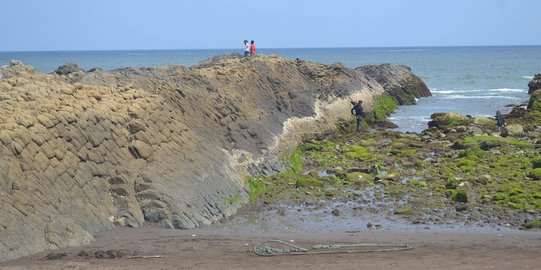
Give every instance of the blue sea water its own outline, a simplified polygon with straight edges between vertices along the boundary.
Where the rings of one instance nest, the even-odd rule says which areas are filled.
[[[400,107],[389,119],[398,124],[401,131],[413,131],[418,132],[426,128],[431,114],[435,112],[455,112],[477,116],[482,115],[493,116],[497,110],[508,112],[510,104],[520,104],[528,99],[527,84],[534,74],[541,72],[541,46],[487,46],[485,47],[416,47],[394,48],[306,48],[284,49],[258,49],[259,54],[277,54],[290,59],[299,58],[305,60],[326,63],[334,63],[339,62],[350,67],[372,64],[390,63],[410,66],[415,74],[421,77],[431,90],[434,96],[419,99],[417,105]],[[124,67],[153,67],[173,65],[183,65],[190,66],[215,55],[236,52],[241,53],[242,47],[238,50],[228,49],[202,50],[101,51],[20,52],[0,52],[0,65],[8,64],[11,59],[17,59],[44,72],[51,72],[59,66],[68,62],[75,63],[85,69],[100,67],[108,70]]]

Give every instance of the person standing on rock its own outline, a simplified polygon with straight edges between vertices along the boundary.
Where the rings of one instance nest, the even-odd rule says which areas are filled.
[[[504,117],[499,110],[496,112],[496,116],[495,116],[497,128],[499,132],[502,132],[503,128],[504,125],[505,127],[505,121]]]
[[[360,133],[362,129],[363,119],[363,113],[362,101],[360,100],[356,103],[354,103],[354,105],[352,109],[351,110],[351,114],[355,116],[357,125],[356,130],[357,133]]]
[[[251,40],[251,42],[250,51],[251,55],[255,55],[256,53],[256,47],[254,41],[255,40]]]
[[[248,40],[244,40],[244,56],[246,57],[250,55],[250,52],[251,48],[249,43]]]

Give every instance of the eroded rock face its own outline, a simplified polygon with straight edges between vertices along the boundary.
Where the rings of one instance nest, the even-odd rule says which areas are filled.
[[[48,249],[84,244],[92,240],[92,233],[118,226],[138,227],[145,220],[157,223],[166,228],[194,228],[231,215],[248,198],[241,179],[250,165],[265,162],[275,162],[276,158],[296,145],[303,136],[331,128],[337,120],[349,118],[350,100],[364,99],[368,111],[375,99],[390,92],[369,74],[339,65],[325,65],[300,61],[292,61],[274,56],[258,56],[246,58],[233,55],[213,59],[192,68],[173,66],[166,68],[125,68],[107,72],[99,69],[73,76],[39,73],[19,62],[0,69],[0,166],[0,261]],[[407,67],[381,66],[382,70],[394,70],[398,73],[383,71],[395,85],[406,82],[400,90],[419,96],[427,95],[423,82],[414,83],[404,78],[413,76]],[[398,88],[394,87],[391,92],[395,95]],[[280,169],[279,164],[268,168]]]

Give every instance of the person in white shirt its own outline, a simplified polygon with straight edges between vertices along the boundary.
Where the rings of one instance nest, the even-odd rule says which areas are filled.
[[[250,56],[250,45],[248,41],[249,40],[244,40],[244,44],[245,48],[244,51],[244,55],[245,57]]]

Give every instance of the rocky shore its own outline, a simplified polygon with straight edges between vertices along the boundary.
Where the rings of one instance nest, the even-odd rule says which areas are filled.
[[[290,161],[294,166],[284,173],[269,177],[261,176],[252,178],[252,193],[257,195],[243,215],[237,215],[231,222],[234,227],[275,227],[287,231],[302,228],[306,229],[360,231],[366,228],[394,230],[406,227],[419,226],[425,230],[447,226],[456,227],[464,226],[473,230],[484,228],[499,230],[508,228],[526,230],[537,230],[541,228],[541,83],[536,87],[535,82],[541,75],[537,75],[530,84],[531,96],[528,105],[515,106],[509,114],[505,115],[505,125],[499,128],[494,117],[474,117],[452,113],[433,113],[427,129],[420,133],[405,133],[381,130],[356,134],[350,122],[339,125],[336,130],[323,133],[300,144]],[[371,122],[370,127],[378,127],[377,123]]]
[[[249,58],[232,55],[216,57],[193,67],[173,66],[165,68],[129,68],[107,71],[97,68],[85,72],[74,65],[61,67],[53,74],[40,73],[16,60],[0,71],[0,260],[7,260],[41,251],[85,244],[93,241],[93,234],[119,226],[139,227],[144,221],[156,223],[165,228],[188,229],[215,222],[231,215],[248,200],[248,187],[245,178],[249,173],[268,176],[285,171],[288,167],[277,160],[293,152],[300,141],[310,135],[334,129],[336,123],[348,119],[351,101],[363,99],[369,111],[382,111],[381,104],[410,104],[418,97],[431,95],[426,85],[405,66],[385,65],[351,69],[338,64],[330,65],[288,60],[275,56],[257,56]]]

